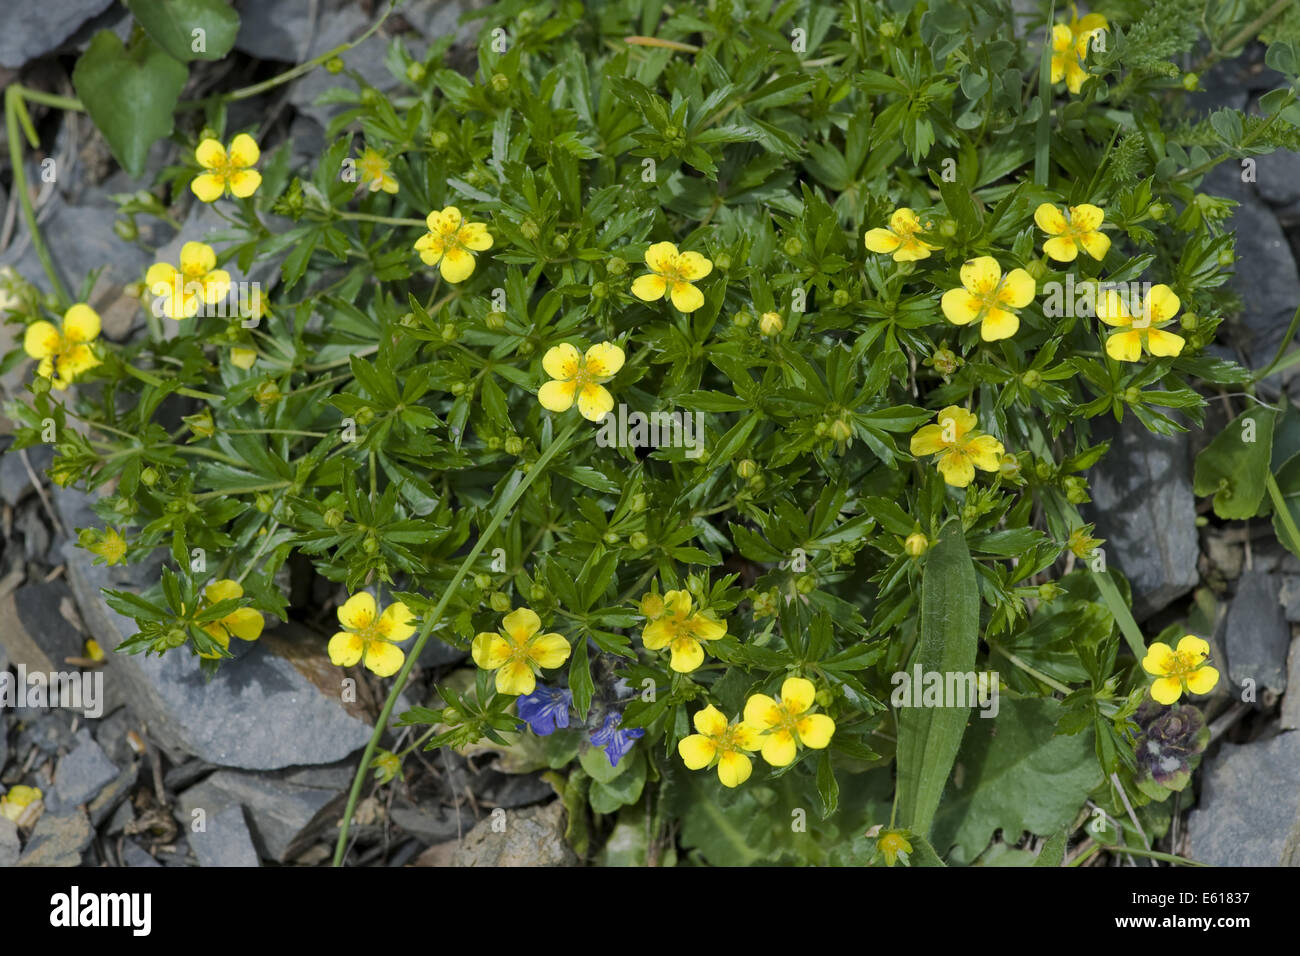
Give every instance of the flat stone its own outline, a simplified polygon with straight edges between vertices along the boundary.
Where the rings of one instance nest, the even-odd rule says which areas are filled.
[[[453,856],[453,865],[465,867],[508,867],[575,866],[580,861],[564,839],[564,809],[561,800],[542,806],[533,806],[522,809],[494,811],[478,823],[465,838]]]
[[[338,762],[368,743],[371,725],[342,701],[342,673],[325,656],[326,638],[297,625],[284,625],[250,644],[234,641],[243,656],[222,663],[212,681],[204,680],[196,656],[175,651],[161,656],[113,654],[114,649],[137,630],[133,622],[111,610],[100,597],[100,588],[108,587],[141,592],[158,580],[150,565],[108,567],[91,563],[91,556],[70,544],[63,549],[69,580],[81,606],[84,621],[107,655],[108,678],[121,683],[133,710],[177,765],[191,755],[220,766],[255,770]],[[86,509],[86,495],[58,488],[55,500],[68,527],[85,527],[98,521]]]
[[[195,832],[191,826],[189,840],[201,867],[256,867],[260,865],[244,815],[243,809],[238,805],[231,805],[207,819],[205,830]]]
[[[1096,536],[1105,540],[1103,547],[1108,566],[1119,566],[1132,584],[1135,616],[1140,620],[1166,607],[1197,584],[1198,537],[1195,524],[1196,506],[1190,479],[1191,467],[1187,434],[1163,436],[1149,432],[1134,416],[1128,416],[1121,427],[1108,419],[1099,419],[1093,431],[1093,440],[1111,439],[1111,448],[1090,475],[1092,502],[1086,509],[1088,519],[1096,523]]]
[[[16,866],[20,858],[20,844],[17,827],[14,823],[6,818],[0,817],[0,869]]]
[[[1287,686],[1286,662],[1291,636],[1280,598],[1280,581],[1272,575],[1252,570],[1243,573],[1238,581],[1237,590],[1229,607],[1225,631],[1225,648],[1229,665],[1229,675],[1234,685],[1242,686],[1245,681],[1252,680],[1257,691],[1267,689],[1280,694]]]
[[[1256,157],[1256,188],[1260,196],[1272,205],[1284,206],[1300,200],[1300,154],[1286,150],[1278,150],[1272,153]]]
[[[19,862],[18,866],[65,867],[75,867],[81,865],[83,853],[93,839],[93,831],[86,814],[79,810],[72,810],[61,814],[46,812],[38,820]]]
[[[10,506],[15,506],[34,490],[30,475],[19,451],[7,450],[0,457],[0,499]],[[34,473],[39,477],[53,460],[53,449],[47,445],[38,445],[23,450]]]
[[[55,773],[55,789],[50,805],[52,810],[83,805],[93,800],[120,772],[86,730],[78,732],[78,746],[58,761]]]
[[[12,661],[25,666],[28,672],[77,672],[78,668],[65,662],[68,657],[80,657],[84,651],[83,635],[72,621],[77,615],[76,603],[68,586],[62,579],[46,582],[39,580],[30,580],[11,594],[0,599],[0,619],[8,623],[0,631],[0,643],[4,644]]]
[[[216,817],[229,808],[242,806],[246,811],[252,841],[262,857],[280,862],[292,859],[323,832],[337,824],[345,802],[345,792],[340,783],[346,779],[346,772],[336,775],[322,775],[300,770],[252,774],[222,769],[182,793],[175,816],[192,839],[200,835],[191,833],[195,810],[203,809],[209,829]]]
[[[7,4],[0,8],[0,66],[15,69],[58,48],[86,21],[100,14],[112,4],[113,0],[44,0],[37,4]]]
[[[455,808],[441,806],[433,810],[399,807],[394,807],[390,812],[390,818],[393,823],[412,836],[426,843],[437,843],[455,839],[472,829],[475,822],[472,814],[463,806],[458,814]]]
[[[1199,804],[1189,815],[1188,826],[1191,858],[1216,867],[1300,865],[1300,856],[1297,852],[1297,812],[1300,808],[1300,732],[1285,732],[1269,740],[1242,745],[1224,744],[1219,752],[1205,759]]]
[[[141,847],[135,841],[127,840],[124,845],[122,852],[122,860],[125,867],[162,867],[158,860]]]
[[[1293,730],[1300,729],[1300,637],[1293,637],[1291,640],[1287,664],[1288,692],[1283,696],[1279,725],[1284,730]]]

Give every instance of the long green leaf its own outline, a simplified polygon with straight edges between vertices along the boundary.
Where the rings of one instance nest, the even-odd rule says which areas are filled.
[[[960,522],[953,520],[941,530],[938,542],[927,557],[921,584],[920,640],[915,658],[923,673],[969,672],[974,670],[979,630],[979,601],[976,576]],[[970,701],[961,707],[901,707],[898,718],[898,824],[921,836],[927,837],[961,742],[970,711]],[[917,703],[921,688],[912,687],[913,703]]]

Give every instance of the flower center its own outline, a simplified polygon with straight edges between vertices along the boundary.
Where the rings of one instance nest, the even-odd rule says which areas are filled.
[[[1168,667],[1168,677],[1183,678],[1198,669],[1199,663],[1193,655],[1187,652],[1175,651],[1173,658]]]

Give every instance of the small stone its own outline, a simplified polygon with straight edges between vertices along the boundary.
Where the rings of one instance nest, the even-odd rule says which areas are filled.
[[[112,0],[43,0],[38,4],[7,4],[0,9],[0,66],[16,69],[28,62],[56,49],[72,36],[84,22],[102,13],[112,4]]]
[[[0,869],[12,867],[17,865],[20,857],[20,845],[17,827],[14,823],[6,818],[0,817]]]
[[[1238,581],[1237,590],[1228,609],[1224,641],[1232,684],[1242,686],[1246,680],[1252,680],[1257,692],[1266,689],[1279,694],[1287,688],[1286,661],[1291,638],[1279,594],[1279,580],[1270,574],[1252,570],[1244,573]]]
[[[1289,865],[1300,865],[1300,858],[1295,857],[1297,812],[1300,807],[1300,733],[1286,732],[1265,741],[1242,745],[1224,744],[1219,752],[1205,760],[1200,801],[1188,819],[1190,858],[1219,867]]]
[[[18,452],[7,449],[0,457],[0,499],[10,506],[16,506],[35,489],[22,457]],[[53,455],[52,447],[48,445],[37,445],[24,450],[33,472],[39,477],[52,461]]]
[[[1272,153],[1256,157],[1256,188],[1261,197],[1271,204],[1282,206],[1300,200],[1300,154],[1281,149]]]
[[[134,841],[127,840],[123,848],[122,855],[123,865],[127,867],[161,867],[161,863]]]
[[[119,775],[119,771],[85,729],[78,733],[78,746],[58,761],[55,773],[55,791],[49,807],[55,810],[64,807],[75,807],[92,801],[99,792]]]
[[[512,811],[496,810],[480,821],[466,837],[453,857],[454,865],[464,867],[508,867],[575,866],[580,861],[564,839],[564,807],[558,800],[544,806],[534,806]]]
[[[207,819],[205,830],[195,832],[192,827],[189,839],[201,867],[259,867],[259,861],[241,806],[233,804]]]
[[[1300,729],[1300,637],[1292,637],[1287,664],[1288,693],[1283,696],[1279,725],[1284,730],[1293,730]]]
[[[394,807],[390,812],[390,818],[393,823],[412,836],[426,843],[437,843],[458,838],[471,829],[474,824],[473,816],[464,808],[459,813],[453,808],[441,806],[434,810],[424,810],[402,807]]]
[[[85,813],[80,810],[73,810],[60,814],[45,812],[38,820],[19,862],[18,866],[65,867],[76,867],[82,863],[82,854],[89,845],[93,837],[93,831]]]

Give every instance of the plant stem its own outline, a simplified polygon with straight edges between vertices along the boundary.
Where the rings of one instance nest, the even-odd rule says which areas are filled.
[[[32,244],[51,283],[52,288],[63,309],[71,305],[70,297],[55,268],[52,257],[39,229],[29,193],[19,127],[19,110],[24,109],[22,102],[24,88],[15,83],[5,90],[5,116],[13,180],[11,195],[17,196]]]
[[[493,535],[535,478],[541,474],[550,460],[566,448],[582,422],[573,422],[541,455],[526,473],[511,479],[514,484],[506,491],[474,545],[443,592],[438,602],[424,622],[415,643],[407,653],[405,661],[391,688],[361,759],[347,801],[333,860],[335,868],[343,865],[351,819],[365,781],[365,776],[381,737],[386,730],[394,706],[424,645],[441,619],[451,599]]]

